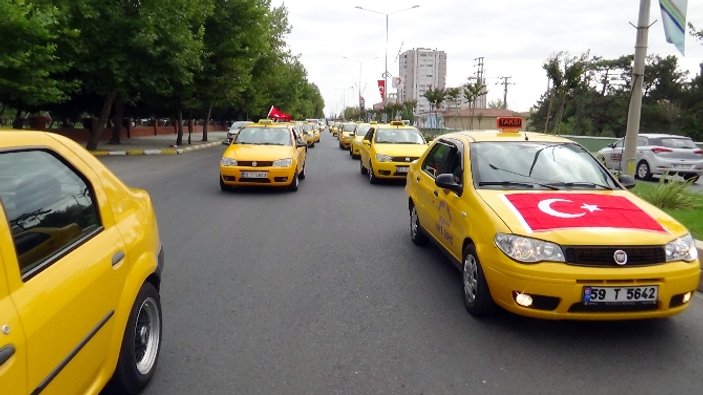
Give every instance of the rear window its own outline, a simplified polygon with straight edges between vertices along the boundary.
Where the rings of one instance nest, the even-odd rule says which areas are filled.
[[[658,138],[650,140],[651,145],[658,145],[671,148],[680,148],[693,149],[697,148],[696,144],[694,143],[692,139],[688,138],[672,137],[668,137],[664,138]]]

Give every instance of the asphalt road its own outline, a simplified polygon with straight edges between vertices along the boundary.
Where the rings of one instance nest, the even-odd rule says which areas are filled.
[[[403,185],[370,185],[346,151],[340,150],[327,132],[322,142],[308,153],[307,176],[296,193],[263,190],[221,193],[218,183],[218,163],[225,146],[177,156],[103,157],[103,161],[128,184],[147,189],[155,202],[166,258],[162,289],[164,323],[163,346],[156,374],[145,394],[563,394],[695,394],[703,387],[703,297],[696,295],[694,305],[683,314],[666,320],[635,322],[559,322],[532,320],[503,313],[488,319],[475,319],[464,311],[459,274],[435,247],[416,248],[410,241]]]

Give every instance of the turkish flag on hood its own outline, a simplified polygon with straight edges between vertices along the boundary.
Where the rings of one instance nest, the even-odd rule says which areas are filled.
[[[545,231],[562,228],[613,228],[647,230],[661,232],[666,232],[657,221],[627,198],[622,196],[586,193],[578,194],[554,193],[517,193],[503,195],[508,205],[518,216],[529,231]]]

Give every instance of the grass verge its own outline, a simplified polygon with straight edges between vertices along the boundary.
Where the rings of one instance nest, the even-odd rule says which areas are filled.
[[[688,228],[695,239],[703,240],[703,194],[699,194],[688,190],[688,184],[681,182],[669,182],[661,181],[657,183],[638,181],[636,187],[631,190],[632,192],[661,209]]]

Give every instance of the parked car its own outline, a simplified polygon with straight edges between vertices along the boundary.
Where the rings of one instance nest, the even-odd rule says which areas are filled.
[[[693,140],[689,137],[666,134],[658,134],[640,133],[637,139],[637,147],[635,176],[640,179],[649,180],[656,176],[662,176],[667,173],[671,175],[678,174],[688,181],[696,182],[703,173],[703,150],[697,146]],[[596,157],[610,169],[618,171],[622,169],[622,159],[624,148],[624,139],[620,139],[598,151]]]
[[[146,191],[126,186],[98,160],[75,142],[62,136],[43,132],[13,131],[0,133],[0,328],[0,393],[7,394],[53,393],[58,394],[96,394],[107,385],[115,393],[133,394],[145,387],[154,374],[161,346],[162,319],[159,293],[164,256],[153,205]]]
[[[565,138],[521,131],[522,120],[512,118],[498,118],[500,130],[456,132],[439,136],[419,159],[410,165],[406,187],[411,241],[419,246],[431,240],[441,248],[461,272],[464,304],[469,313],[478,316],[491,314],[499,307],[516,314],[545,319],[618,320],[668,317],[683,312],[689,306],[699,282],[700,267],[694,240],[687,229],[660,209],[626,190],[636,184],[628,174],[616,178],[599,164],[584,147]]]
[[[252,121],[235,121],[229,128],[227,132],[226,138],[223,142],[224,145],[229,145],[234,137],[235,137],[240,130],[246,126],[253,123]]]

